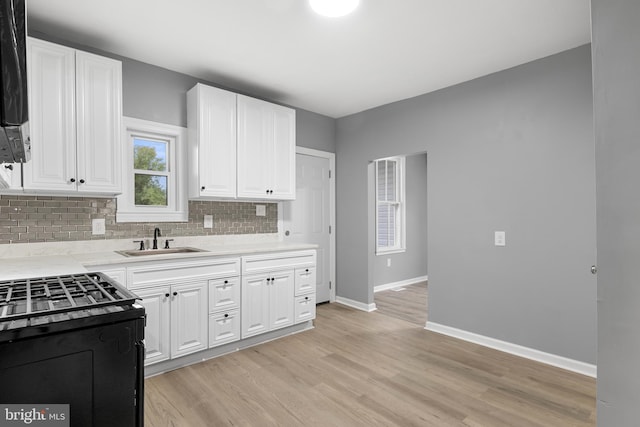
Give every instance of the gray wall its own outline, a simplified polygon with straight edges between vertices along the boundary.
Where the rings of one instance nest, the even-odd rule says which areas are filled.
[[[184,127],[187,127],[186,108],[186,92],[198,82],[220,87],[214,83],[197,79],[193,77],[128,58],[102,51],[71,41],[60,39],[54,35],[31,31],[32,36],[64,45],[118,59],[122,61],[123,69],[123,114],[126,116]],[[296,109],[297,145],[335,153],[335,119],[301,109]],[[244,92],[242,88],[222,88],[252,96],[252,94]]]
[[[371,210],[367,201],[367,167],[369,160],[404,153],[428,152],[428,214],[429,320],[434,322],[590,363],[596,362],[596,282],[589,269],[595,258],[595,223],[594,164],[590,46],[585,46],[442,90],[339,119],[337,129],[338,231],[337,295],[366,303],[373,303],[373,240],[367,219]],[[495,230],[507,231],[507,247],[495,247],[492,242]]]
[[[598,267],[598,398],[597,413],[599,426],[636,426],[640,417],[640,272],[637,265],[640,258],[640,199],[639,195],[640,171],[640,61],[640,3],[636,0],[592,0],[593,73],[596,152],[597,235]]]
[[[397,282],[427,275],[427,155],[423,153],[406,157],[405,167],[406,219],[406,251],[402,253],[375,256],[373,274],[374,286]],[[375,204],[375,196],[373,194],[370,201],[373,210]],[[391,259],[391,266],[387,267],[387,259]],[[371,191],[375,183],[370,181]],[[375,227],[371,232],[375,234]]]

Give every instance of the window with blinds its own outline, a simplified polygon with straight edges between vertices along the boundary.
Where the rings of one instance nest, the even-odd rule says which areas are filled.
[[[404,251],[404,172],[404,156],[375,160],[376,202],[376,254]]]

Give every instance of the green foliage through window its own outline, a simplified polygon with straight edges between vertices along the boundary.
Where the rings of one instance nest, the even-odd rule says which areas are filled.
[[[135,181],[135,205],[158,206],[168,206],[167,183],[168,179],[167,172],[167,143],[137,138],[134,138],[134,159]],[[160,172],[155,174],[145,173],[148,171]]]

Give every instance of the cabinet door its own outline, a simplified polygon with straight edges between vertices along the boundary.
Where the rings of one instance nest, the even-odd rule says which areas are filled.
[[[209,311],[210,313],[237,308],[240,306],[240,281],[238,277],[224,279],[212,280],[209,281]]]
[[[296,182],[295,149],[296,140],[295,133],[295,110],[288,108],[272,104],[270,113],[273,126],[273,139],[272,146],[273,152],[270,170],[272,177],[270,198],[281,200],[294,200],[296,197]]]
[[[267,281],[268,275],[257,275],[255,276],[246,276],[242,278],[242,305],[241,309],[242,323],[242,338],[246,338],[255,335],[269,331],[269,299]]]
[[[144,306],[146,315],[145,338],[145,365],[147,365],[169,359],[170,355],[170,286],[156,287],[136,290],[135,293],[142,298],[141,304]]]
[[[226,312],[222,312],[210,315],[209,320],[209,348],[239,340],[240,338],[240,317],[238,311],[234,311]]]
[[[122,85],[122,69],[120,61],[84,52],[76,51],[76,112],[77,122],[78,192],[121,193],[121,181]]]
[[[238,126],[237,149],[238,154],[237,177],[237,197],[252,198],[269,198],[269,192],[271,184],[270,170],[273,166],[273,139],[270,135],[273,127],[270,121],[270,103],[241,95],[237,95],[238,117]]]
[[[208,340],[207,281],[203,281],[180,285],[171,286],[171,357],[178,357],[198,351],[202,350],[208,347]]]
[[[27,42],[28,90],[31,146],[31,160],[24,164],[24,188],[54,191],[76,191],[76,139],[75,104],[75,50],[44,41],[29,38]]]
[[[236,94],[231,92],[199,84],[188,92],[188,120],[191,167],[190,174],[190,198],[207,197],[213,197],[236,198]]]
[[[294,324],[294,275],[293,271],[286,271],[272,274],[271,279],[268,283],[269,291],[269,329],[276,329]]]

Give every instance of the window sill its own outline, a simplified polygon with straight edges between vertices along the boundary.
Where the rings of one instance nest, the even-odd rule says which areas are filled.
[[[406,252],[406,248],[396,248],[398,249],[381,250],[377,250],[376,252],[376,256],[379,256],[391,254],[403,253]]]

